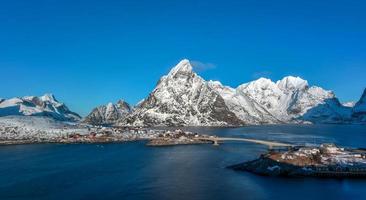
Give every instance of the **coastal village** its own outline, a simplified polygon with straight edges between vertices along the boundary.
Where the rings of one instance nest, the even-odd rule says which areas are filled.
[[[95,126],[79,124],[62,124],[48,123],[47,119],[38,118],[36,122],[31,124],[21,121],[21,123],[13,123],[17,121],[10,119],[12,123],[8,123],[0,122],[0,144],[6,145],[13,144],[47,143],[65,143],[69,144],[76,143],[112,143],[143,140],[147,140],[147,146],[161,146],[185,144],[200,144],[210,142],[202,140],[202,139],[215,137],[214,136],[204,135],[178,129],[174,130],[163,130],[140,127],[111,127]]]
[[[173,130],[160,130],[138,127],[112,127],[108,128],[104,127],[96,127],[90,128],[90,134],[82,135],[77,133],[66,136],[59,139],[55,142],[66,143],[101,143],[122,142],[129,141],[148,140],[147,145],[150,146],[164,146],[175,145],[208,143],[196,138],[209,137],[213,137],[206,135],[200,135],[197,133],[193,133],[188,131],[184,131],[179,129]]]

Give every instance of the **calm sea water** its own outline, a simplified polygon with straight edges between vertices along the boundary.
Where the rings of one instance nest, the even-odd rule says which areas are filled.
[[[236,142],[229,142],[216,147],[211,144],[152,148],[144,146],[144,142],[132,142],[121,144],[77,144],[73,145],[49,144],[0,146],[0,199],[150,199],[300,199],[366,199],[366,180],[334,180],[330,179],[298,178],[287,179],[283,178],[263,177],[245,172],[233,171],[224,167],[256,158],[265,151],[267,147],[255,144]],[[219,129],[207,128],[189,128],[197,132],[227,136],[264,139],[303,144],[317,144],[325,142],[333,142],[340,145],[355,147],[366,147],[366,126],[336,125],[298,126],[281,125],[279,126],[253,126],[242,128]]]

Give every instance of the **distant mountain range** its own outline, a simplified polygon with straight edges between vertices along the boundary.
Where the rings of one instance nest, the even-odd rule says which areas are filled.
[[[78,121],[82,119],[77,113],[70,111],[66,105],[57,101],[53,94],[46,94],[40,97],[32,96],[28,96],[20,98],[16,97],[17,98],[5,99],[0,99],[0,117],[5,116],[13,115],[32,116],[44,116],[52,118],[56,120],[67,121]]]
[[[96,108],[81,122],[97,125],[142,126],[237,126],[253,124],[309,123],[366,123],[366,89],[358,102],[341,104],[333,92],[325,90],[316,86],[309,86],[308,82],[298,77],[288,76],[276,82],[263,78],[233,88],[223,85],[217,81],[206,81],[193,71],[191,63],[187,60],[182,60],[166,75],[161,78],[155,88],[148,97],[133,107],[121,99],[115,104],[111,103]],[[36,115],[49,116],[58,120],[68,120],[77,121],[81,119],[76,113],[69,111],[65,105],[58,102],[51,94],[40,97],[31,97],[15,98],[7,100],[0,98],[0,116],[11,115]]]

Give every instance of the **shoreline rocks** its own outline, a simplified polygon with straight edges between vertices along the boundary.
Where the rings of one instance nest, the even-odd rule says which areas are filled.
[[[276,152],[272,151],[266,154],[260,156],[260,158],[229,167],[234,170],[245,171],[265,176],[297,177],[312,177],[335,178],[366,178],[366,151],[361,149],[348,149],[340,148],[332,144],[323,144],[319,147],[301,147],[283,152]]]

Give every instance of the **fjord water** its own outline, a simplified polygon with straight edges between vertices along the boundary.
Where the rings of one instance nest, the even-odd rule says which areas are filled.
[[[165,147],[144,147],[145,142],[130,142],[119,144],[44,144],[0,146],[0,199],[228,199],[366,199],[366,180],[348,180],[304,178],[284,178],[264,177],[244,172],[231,171],[227,166],[257,158],[260,154],[265,152],[267,147],[255,144],[236,142],[227,142],[217,147],[209,144]],[[326,142],[330,142],[349,147],[366,147],[366,126],[347,125],[277,125],[275,126],[251,126],[240,128],[187,128],[196,132],[226,136],[263,139],[300,144],[318,144]]]

